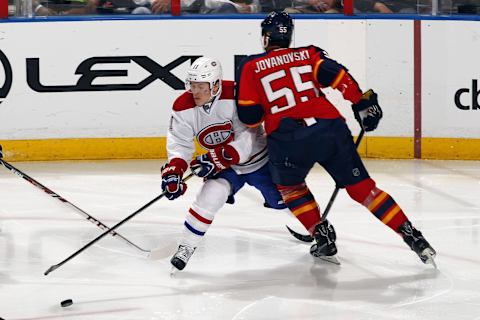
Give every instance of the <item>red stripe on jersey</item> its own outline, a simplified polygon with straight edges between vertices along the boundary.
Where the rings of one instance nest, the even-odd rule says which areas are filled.
[[[212,222],[212,220],[209,220],[201,216],[197,213],[191,208],[190,207],[189,212],[194,218],[195,218],[201,222],[207,224],[211,224]]]

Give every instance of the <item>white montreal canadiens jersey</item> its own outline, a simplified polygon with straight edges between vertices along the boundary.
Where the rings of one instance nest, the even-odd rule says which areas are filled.
[[[248,128],[238,119],[234,97],[234,83],[230,81],[222,81],[222,92],[210,103],[201,107],[196,106],[191,93],[185,91],[174,103],[167,138],[167,144],[168,160],[170,161],[174,158],[180,158],[190,163],[195,151],[194,137],[204,149],[211,149],[228,144],[236,149],[240,157],[240,163],[231,167],[239,174],[244,174],[252,172],[260,168],[268,162],[265,133],[263,127]]]

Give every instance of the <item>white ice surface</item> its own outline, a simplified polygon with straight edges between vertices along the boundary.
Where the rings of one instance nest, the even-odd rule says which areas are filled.
[[[303,232],[301,225],[285,212],[263,208],[260,193],[248,186],[237,195],[235,205],[226,205],[217,216],[204,241],[184,271],[170,277],[170,259],[181,233],[184,216],[201,182],[199,178],[191,178],[186,196],[175,201],[160,200],[118,229],[121,234],[142,247],[156,249],[152,258],[147,258],[121,240],[108,236],[47,276],[42,275],[48,267],[61,261],[102,232],[72,209],[44,193],[4,168],[0,168],[0,317],[6,320],[81,319],[169,319],[230,319],[234,320],[263,319],[356,319],[480,320],[480,161],[401,161],[367,160],[366,164],[379,187],[390,193],[438,252],[438,270],[423,264],[399,237],[341,191],[328,217],[337,229],[340,266],[317,261],[308,254],[309,245],[297,241],[288,234],[284,224]],[[160,194],[160,161],[35,162],[12,164],[108,225],[113,225]],[[324,207],[335,185],[322,169],[316,168],[310,174],[308,182],[319,203]],[[71,298],[75,303],[67,308],[60,307],[60,301]]]

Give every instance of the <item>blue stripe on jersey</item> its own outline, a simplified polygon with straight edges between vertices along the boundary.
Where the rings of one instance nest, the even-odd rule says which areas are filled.
[[[185,221],[184,224],[187,229],[193,233],[197,235],[202,236],[206,233],[204,232],[199,231],[194,228],[189,224],[187,223],[189,222]]]

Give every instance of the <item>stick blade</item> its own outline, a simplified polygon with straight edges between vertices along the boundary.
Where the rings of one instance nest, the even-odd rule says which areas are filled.
[[[290,228],[291,227],[287,226],[286,227],[292,236],[299,240],[303,242],[311,243],[314,240],[312,236],[308,235],[305,235],[298,233]]]
[[[44,272],[45,277],[46,276],[53,271],[57,269],[60,265],[56,264],[58,265],[53,265]]]

